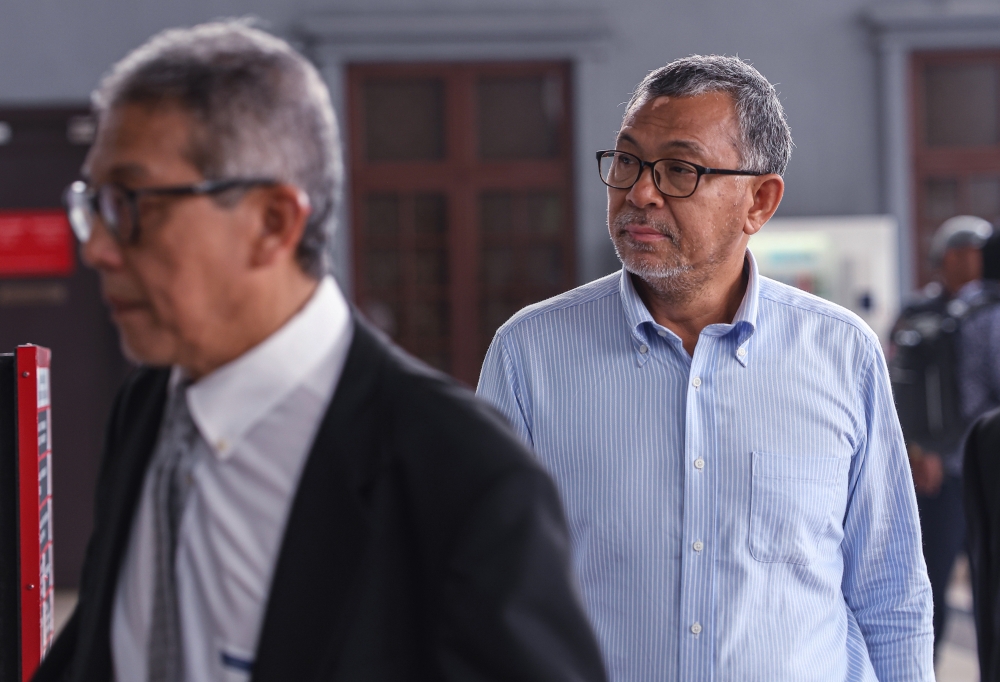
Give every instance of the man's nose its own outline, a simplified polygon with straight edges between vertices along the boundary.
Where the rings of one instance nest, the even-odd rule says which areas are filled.
[[[81,257],[84,263],[93,268],[98,270],[119,268],[123,262],[121,246],[98,219],[95,224],[88,240],[81,245]]]
[[[663,205],[664,201],[664,197],[655,184],[653,177],[653,168],[648,166],[643,168],[638,179],[629,191],[627,198],[630,203],[639,208],[643,208],[651,206],[658,207]]]

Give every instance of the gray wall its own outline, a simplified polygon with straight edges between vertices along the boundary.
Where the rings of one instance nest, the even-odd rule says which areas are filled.
[[[695,53],[733,53],[753,63],[777,87],[786,110],[796,146],[786,175],[787,191],[778,215],[801,216],[875,213],[880,211],[878,125],[875,54],[859,15],[865,3],[860,0],[829,2],[790,0],[703,0],[697,3],[663,3],[640,0],[624,0],[613,14],[614,45],[606,63],[587,66],[580,75],[578,118],[581,128],[581,144],[588,150],[611,147],[629,90],[646,72],[676,58]],[[604,232],[600,216],[603,194],[595,184],[587,190],[587,210],[581,213],[587,231]],[[589,249],[597,250],[597,240],[588,239]],[[589,179],[594,169],[582,168]]]
[[[797,144],[787,175],[787,193],[779,215],[869,214],[880,211],[877,66],[871,40],[859,17],[867,3],[862,0],[828,2],[793,0],[703,0],[697,3],[624,0],[585,3],[538,0],[534,2],[421,2],[397,3],[368,0],[353,5],[368,12],[380,8],[415,11],[449,8],[457,13],[488,8],[560,9],[569,15],[579,8],[603,10],[609,34],[598,53],[576,63],[577,170],[580,280],[590,279],[615,267],[604,224],[604,192],[592,167],[592,150],[611,146],[629,90],[647,71],[677,57],[695,53],[734,53],[754,63],[779,88]],[[166,2],[143,0],[0,0],[0,105],[30,105],[83,100],[108,65],[160,28],[197,22],[221,16],[258,15],[278,34],[289,34],[302,19],[323,11],[344,12],[350,5],[309,0],[185,0]]]

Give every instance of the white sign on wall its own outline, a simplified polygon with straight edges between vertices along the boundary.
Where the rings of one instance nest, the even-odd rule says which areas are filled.
[[[886,346],[889,333],[900,308],[897,224],[893,216],[870,216],[811,217],[805,218],[775,218],[768,222],[758,234],[751,238],[749,246],[757,261],[761,274],[808,291],[852,310],[868,323]]]

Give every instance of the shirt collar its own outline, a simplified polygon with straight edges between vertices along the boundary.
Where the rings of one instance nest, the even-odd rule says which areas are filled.
[[[336,346],[339,338],[350,331],[350,315],[347,303],[330,276],[323,278],[305,306],[272,335],[242,355],[205,376],[188,388],[187,397],[192,418],[203,436],[220,458],[227,459],[236,445],[254,425],[299,386],[308,382],[308,377]],[[173,381],[179,381],[181,371],[175,366]]]
[[[751,251],[746,250],[744,267],[748,272],[748,285],[744,296],[731,324],[717,324],[706,327],[701,333],[713,336],[725,336],[735,331],[737,342],[734,348],[735,357],[741,364],[746,365],[748,352],[748,342],[756,328],[759,305],[760,277],[756,261]],[[640,356],[640,365],[648,358],[649,330],[654,330],[658,334],[665,332],[665,336],[680,341],[676,334],[655,322],[635,288],[630,273],[623,267],[620,279],[620,296],[625,314],[632,336],[634,349]]]

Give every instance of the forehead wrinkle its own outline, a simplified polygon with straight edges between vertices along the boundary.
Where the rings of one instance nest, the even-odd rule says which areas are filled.
[[[674,140],[660,146],[659,149],[665,150],[670,149],[679,149],[701,155],[707,154],[707,150],[701,145],[696,142],[688,140]]]
[[[705,155],[708,151],[700,144],[691,140],[671,140],[660,144],[655,148],[663,153],[669,153],[665,150],[678,149],[700,155]],[[640,146],[638,142],[628,133],[623,132],[618,135],[618,142],[626,142],[636,147]]]
[[[98,138],[84,163],[83,170],[97,183],[107,182],[130,186],[153,181],[165,172],[169,175],[180,164],[191,167],[201,176],[201,171],[191,159],[192,137],[196,124],[190,113],[175,105],[158,109],[145,104],[126,103],[114,107],[102,120]]]
[[[722,90],[709,90],[709,91],[683,96],[672,96],[664,95],[646,98],[636,104],[627,116],[622,129],[634,123],[644,108],[655,117],[663,109],[669,105],[692,100],[715,101],[727,104],[725,114],[716,123],[709,132],[714,136],[718,136],[727,141],[742,162],[743,156],[743,131],[737,104],[732,94]],[[680,140],[664,143],[657,148],[663,149],[673,146],[679,146],[691,152],[705,156],[710,155],[709,147],[692,140]]]

